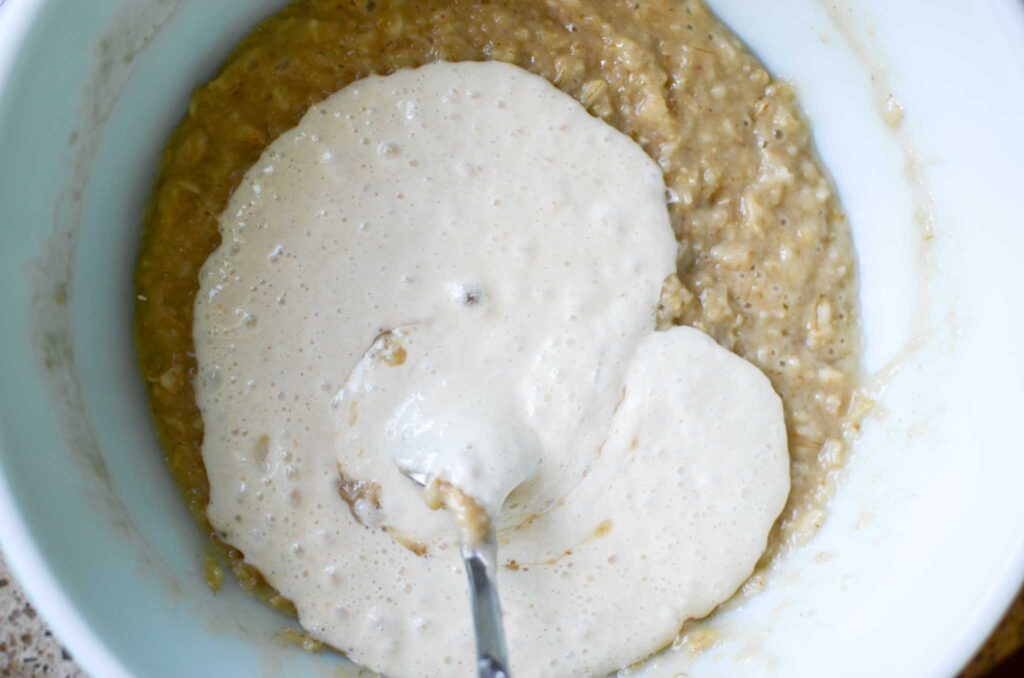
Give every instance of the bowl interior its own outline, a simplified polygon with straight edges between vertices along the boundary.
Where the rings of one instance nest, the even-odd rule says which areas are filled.
[[[1011,1],[964,10],[913,0],[894,7],[882,0],[845,4],[798,0],[774,3],[715,0],[710,3],[776,73],[794,81],[849,213],[859,255],[869,380],[881,404],[867,423],[823,528],[814,540],[777,565],[764,592],[715,616],[716,645],[696,657],[681,651],[650,663],[651,674],[832,676],[952,674],[969,657],[1019,586],[1024,568],[1024,497],[1017,484],[1024,471],[1014,419],[1024,406],[1024,365],[1014,337],[1022,322],[1014,315],[1021,286],[1014,259],[1024,240],[1019,197],[1024,140],[1017,129],[1024,100],[1024,10]],[[204,545],[166,472],[149,421],[131,342],[132,274],[142,211],[165,136],[180,117],[192,88],[210,76],[239,37],[283,1],[226,2],[97,0],[87,4],[20,0],[0,10],[0,80],[0,202],[3,225],[0,351],[0,536],[13,565],[42,611],[94,675],[336,675],[344,660],[309,655],[273,640],[287,623],[229,583],[214,597],[201,573]],[[906,110],[905,121],[893,127],[891,96]]]

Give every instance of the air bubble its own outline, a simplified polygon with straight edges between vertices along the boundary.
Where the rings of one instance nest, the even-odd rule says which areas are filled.
[[[257,323],[257,319],[256,315],[241,308],[236,308],[235,311],[236,316],[240,317],[243,326],[250,329],[256,327]]]

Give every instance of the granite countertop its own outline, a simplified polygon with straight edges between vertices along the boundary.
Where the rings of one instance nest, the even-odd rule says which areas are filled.
[[[0,678],[24,678],[42,676],[52,676],[58,678],[75,678],[84,677],[84,673],[77,667],[70,656],[61,646],[23,594],[0,556]]]
[[[23,594],[0,556],[0,678],[33,678],[47,676],[62,678],[84,678],[85,674],[77,667],[72,658],[61,646]],[[962,678],[979,678],[1000,661],[1024,645],[1024,594],[1017,600],[999,628],[964,673]]]

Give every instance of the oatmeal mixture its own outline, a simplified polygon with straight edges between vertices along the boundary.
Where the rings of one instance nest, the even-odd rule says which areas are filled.
[[[852,398],[859,359],[855,269],[849,230],[826,175],[814,155],[809,130],[788,87],[773,78],[699,2],[570,0],[431,1],[355,3],[301,0],[262,24],[244,41],[218,76],[195,93],[186,117],[168,143],[149,213],[136,278],[138,347],[156,424],[172,470],[199,525],[216,538],[206,515],[210,488],[201,453],[204,430],[194,391],[193,309],[202,265],[219,243],[218,219],[243,176],[273,140],[296,125],[310,107],[356,79],[437,61],[496,60],[511,62],[547,79],[597,116],[637,141],[660,166],[668,189],[670,221],[678,241],[677,278],[670,280],[659,311],[661,325],[692,325],[764,370],[783,401],[789,444],[792,490],[765,557],[813,532],[823,519],[822,505],[845,454],[844,427],[859,406]],[[278,607],[291,608],[234,549],[227,547],[232,566],[244,587],[256,589]]]

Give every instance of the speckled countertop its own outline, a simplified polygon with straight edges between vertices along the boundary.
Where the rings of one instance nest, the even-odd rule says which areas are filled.
[[[69,655],[57,641],[14,581],[0,556],[0,678],[22,678],[42,676],[53,676],[59,678],[84,677]]]
[[[0,678],[34,678],[44,676],[53,676],[59,678],[84,678],[85,674],[77,667],[71,657],[54,637],[17,585],[0,555]],[[979,678],[1002,659],[1024,645],[1024,593],[1016,601],[1000,627],[965,672],[962,678]]]

